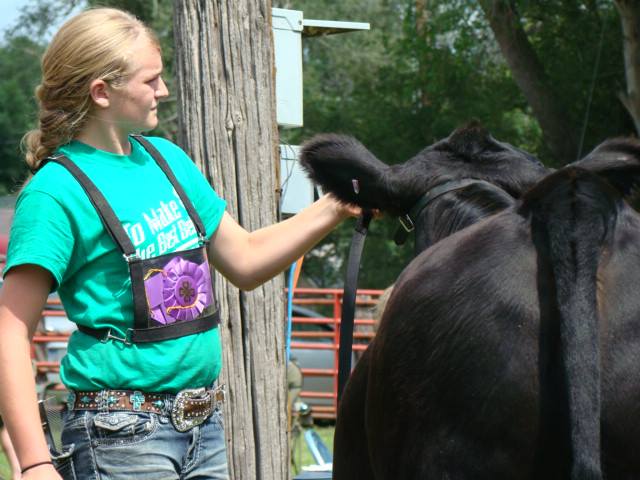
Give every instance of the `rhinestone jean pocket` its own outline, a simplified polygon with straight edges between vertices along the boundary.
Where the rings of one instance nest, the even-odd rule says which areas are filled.
[[[137,443],[144,440],[153,434],[157,427],[158,421],[156,415],[151,413],[119,412],[100,412],[95,415],[93,419],[93,425],[95,434],[93,440],[94,446],[122,446]]]

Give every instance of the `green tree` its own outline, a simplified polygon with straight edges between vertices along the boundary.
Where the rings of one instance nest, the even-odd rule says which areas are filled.
[[[158,35],[162,47],[165,70],[164,75],[171,93],[173,89],[173,39],[172,4],[170,0],[143,1],[139,0],[35,0],[22,9],[20,17],[6,33],[0,45],[0,70],[2,74],[0,81],[0,152],[3,166],[0,172],[0,195],[16,190],[28,174],[20,148],[20,142],[23,135],[37,125],[37,105],[34,93],[41,76],[40,59],[48,42],[56,27],[72,13],[88,6],[111,6],[131,11],[150,25]],[[177,131],[177,121],[175,96],[171,95],[164,103],[158,112],[161,120],[157,129],[152,134],[174,139]]]
[[[621,90],[618,95],[621,101],[634,121],[636,132],[640,136],[640,19],[640,3],[636,0],[615,0],[615,4],[620,16],[621,23],[624,42],[624,51],[626,86],[626,91]]]
[[[546,141],[543,152],[556,164],[563,164],[574,160],[608,136],[633,133],[633,126],[622,104],[615,99],[624,82],[623,45],[618,15],[612,2],[595,0],[558,2],[548,1],[483,0],[479,2],[500,46],[513,77],[525,97],[541,127]]]
[[[34,90],[38,82],[39,72],[39,59],[43,50],[43,46],[25,36],[12,36],[0,45],[0,69],[2,76],[0,83],[0,155],[2,159],[2,167],[0,171],[0,194],[4,195],[14,191],[20,182],[25,178],[27,172],[20,150],[20,141],[25,132],[31,128],[34,122],[35,107]]]
[[[35,90],[40,78],[40,60],[53,27],[81,3],[73,0],[34,0],[23,8],[15,24],[7,29],[0,43],[0,120],[0,153],[2,157],[2,169],[0,169],[0,194],[15,192],[26,177],[28,173],[20,146],[21,139],[25,133],[37,125],[37,104],[35,98]]]
[[[538,155],[548,165],[557,166],[573,160],[608,137],[633,133],[633,123],[616,95],[625,88],[621,33],[618,15],[612,2],[603,0],[540,1],[404,0],[289,0],[275,3],[280,7],[303,10],[305,18],[313,18],[371,22],[371,31],[304,39],[304,128],[280,132],[288,143],[299,144],[315,133],[326,131],[351,133],[388,164],[403,161],[471,119],[478,119],[497,137]],[[549,129],[532,106],[536,97],[525,94],[502,50],[482,5],[490,7],[496,4],[507,5],[517,17],[510,29],[518,28],[540,67],[546,86],[541,92],[555,98],[562,121],[556,122],[571,133],[560,138],[568,144],[564,149],[554,149],[549,140]],[[386,263],[397,262],[402,267],[412,255],[410,246],[399,250],[389,241],[396,224],[390,221],[374,223],[363,261],[362,285],[383,287],[396,277],[398,269]],[[309,258],[304,273],[314,268],[318,278],[330,278],[327,273],[329,252],[345,259],[350,236],[348,226],[331,236],[319,251],[325,253],[315,261]],[[371,251],[371,265],[366,265]],[[378,228],[382,238],[376,238]]]
[[[386,163],[403,162],[434,141],[446,136],[455,128],[477,117],[499,138],[510,137],[512,142],[534,151],[540,145],[540,130],[527,111],[527,107],[493,43],[482,42],[482,38],[491,38],[491,33],[475,9],[456,3],[455,9],[448,4],[436,11],[425,21],[412,1],[351,1],[338,3],[314,0],[295,2],[280,5],[303,10],[305,18],[314,18],[371,22],[371,31],[304,39],[304,129],[281,132],[292,143],[300,143],[316,132],[335,131],[353,134]],[[410,244],[400,248],[391,241],[398,224],[393,218],[373,222],[363,259],[361,286],[380,288],[392,283],[414,254]],[[351,232],[351,226],[344,226],[331,235],[321,247],[310,254],[305,262],[304,273],[325,281],[341,283],[342,272],[329,275],[327,258],[346,258]]]
[[[572,160],[571,155],[553,155],[531,103],[515,80],[515,73],[504,57],[480,3],[470,0],[348,0],[338,4],[324,0],[281,1],[279,5],[304,10],[304,17],[370,21],[372,31],[305,40],[305,128],[284,134],[291,142],[298,141],[317,131],[340,130],[355,134],[388,162],[403,160],[434,140],[447,135],[452,129],[473,118],[480,119],[497,137],[534,152],[548,163],[560,164]],[[608,136],[632,133],[633,125],[616,97],[625,81],[619,18],[611,1],[548,1],[532,2],[523,0],[516,2],[479,2],[490,5],[509,3],[518,22],[511,27],[519,27],[543,71],[546,83],[561,107],[575,139],[573,150],[577,151],[581,143],[583,152]],[[599,51],[604,52],[596,66]]]

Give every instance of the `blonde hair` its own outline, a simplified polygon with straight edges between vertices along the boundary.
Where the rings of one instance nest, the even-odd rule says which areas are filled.
[[[35,90],[39,106],[39,127],[24,135],[22,142],[26,163],[31,171],[35,172],[44,158],[48,157],[60,146],[69,142],[82,130],[92,106],[90,94],[90,85],[93,80],[101,79],[115,87],[123,85],[131,71],[131,60],[132,45],[141,35],[145,35],[159,49],[159,42],[154,33],[134,16],[124,11],[112,8],[97,8],[84,11],[66,22],[55,35],[42,58],[42,82]]]

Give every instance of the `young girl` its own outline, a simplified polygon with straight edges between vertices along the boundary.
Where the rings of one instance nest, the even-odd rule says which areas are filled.
[[[57,288],[69,318],[78,324],[61,365],[60,375],[70,393],[62,438],[64,448],[53,457],[64,478],[123,479],[228,478],[220,408],[222,396],[216,382],[221,366],[219,319],[211,284],[209,263],[239,288],[252,289],[281,272],[344,219],[359,212],[326,196],[287,221],[248,233],[225,212],[225,202],[218,197],[185,153],[170,141],[135,135],[156,128],[158,103],[167,96],[158,41],[151,31],[129,14],[115,9],[94,9],[83,12],[67,22],[54,37],[42,61],[43,80],[36,93],[40,104],[39,128],[25,135],[27,164],[35,173],[19,196],[12,228],[0,304],[0,407],[17,453],[24,479],[58,479],[41,429],[28,346],[49,292]]]

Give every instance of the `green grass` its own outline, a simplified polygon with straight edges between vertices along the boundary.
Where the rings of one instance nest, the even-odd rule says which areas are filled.
[[[7,461],[6,457],[3,451],[0,448],[0,479],[5,480],[7,480],[11,478],[11,474],[8,462]]]
[[[301,469],[304,466],[315,464],[313,457],[308,449],[303,437],[301,435],[299,441],[294,441],[292,447],[292,454],[295,466],[299,467],[297,470],[294,466],[292,469],[293,474],[299,473],[298,469]],[[333,450],[333,439],[335,427],[333,426],[321,426],[315,425],[314,428],[324,443],[332,453]]]

